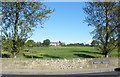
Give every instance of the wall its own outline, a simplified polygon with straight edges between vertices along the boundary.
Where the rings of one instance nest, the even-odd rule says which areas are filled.
[[[43,70],[75,70],[86,69],[90,69],[105,68],[110,68],[108,67],[114,68],[118,67],[118,58],[91,58],[79,59],[81,58],[73,59],[18,59],[6,58],[2,58],[2,70],[15,69],[28,69]],[[108,62],[110,63],[104,64],[93,64],[93,62],[102,62],[100,61]]]

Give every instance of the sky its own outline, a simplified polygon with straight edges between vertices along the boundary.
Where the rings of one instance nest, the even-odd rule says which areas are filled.
[[[89,33],[94,30],[94,28],[89,26],[88,26],[86,22],[84,22],[86,14],[84,13],[83,8],[87,5],[83,2],[44,2],[44,3],[47,7],[51,9],[55,9],[55,10],[51,15],[50,13],[50,17],[48,21],[47,21],[42,25],[38,25],[38,26],[35,30],[31,38],[29,38],[35,41],[35,42],[39,42],[37,41],[43,42],[43,40],[48,39],[52,42],[57,42],[59,41],[67,43],[65,44],[74,43],[90,43],[92,41],[92,37],[94,37]],[[41,26],[44,26],[44,28],[39,27]]]

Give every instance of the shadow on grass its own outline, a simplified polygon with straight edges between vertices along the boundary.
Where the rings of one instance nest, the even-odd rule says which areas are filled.
[[[33,55],[26,55],[23,57],[28,58],[44,58],[42,57],[41,57]]]
[[[41,55],[43,56],[51,58],[61,58],[59,57],[50,55],[44,54],[46,55]]]
[[[83,54],[74,54],[74,55],[85,58],[96,58],[94,56]]]
[[[2,54],[2,58],[10,58],[10,54]]]
[[[34,55],[24,55],[25,58],[45,58],[43,57],[52,58],[60,58],[60,57],[48,55],[46,54],[40,56]]]
[[[97,52],[85,51],[72,51],[75,52],[81,52],[88,53],[99,54],[103,54],[98,52]]]

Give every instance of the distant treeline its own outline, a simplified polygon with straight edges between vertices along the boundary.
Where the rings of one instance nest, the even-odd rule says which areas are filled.
[[[66,46],[90,46],[92,45],[81,43],[72,43],[65,45]]]
[[[50,41],[51,40],[47,39],[42,42],[44,43],[40,42],[34,42],[34,40],[29,40],[26,42],[26,46],[29,47],[41,47],[52,46],[50,45]],[[58,46],[94,46],[93,44],[89,45],[91,44],[78,43],[72,43],[68,44],[62,43],[59,41],[60,45]]]

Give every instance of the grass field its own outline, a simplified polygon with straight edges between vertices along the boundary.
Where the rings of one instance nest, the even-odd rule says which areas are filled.
[[[25,52],[26,51],[19,53],[17,57],[20,58],[93,58],[102,57],[103,56],[100,51],[97,50],[93,47],[32,47],[34,48],[29,48],[29,51],[27,52]],[[113,57],[117,56],[117,53],[118,55],[116,48],[115,50],[111,52],[110,56]],[[11,54],[7,52],[6,52],[2,52],[2,54]],[[24,57],[23,54],[23,52],[24,53]]]

